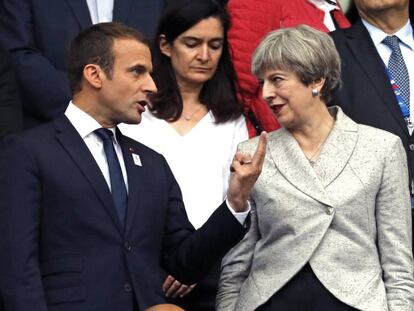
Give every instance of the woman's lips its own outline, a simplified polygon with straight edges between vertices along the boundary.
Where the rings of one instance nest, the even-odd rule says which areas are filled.
[[[192,67],[193,70],[200,72],[209,72],[211,69],[210,68],[200,67]]]

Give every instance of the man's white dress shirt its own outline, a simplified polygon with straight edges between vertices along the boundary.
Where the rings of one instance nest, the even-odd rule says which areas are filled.
[[[325,13],[323,22],[326,27],[327,27],[329,31],[334,31],[336,28],[330,12],[334,10],[338,10],[340,9],[338,5],[329,3],[324,0],[307,0],[311,3],[312,3],[321,10]],[[334,3],[338,2],[336,0],[331,0],[330,2]]]
[[[65,112],[66,116],[84,141],[99,167],[108,185],[109,189],[111,189],[110,175],[102,140],[93,132],[102,127],[94,118],[76,106],[75,106],[71,100]],[[109,128],[113,133],[113,143],[121,168],[127,191],[128,191],[128,182],[126,169],[121,147],[116,139],[115,128]]]
[[[113,18],[113,14],[114,0],[86,0],[89,10],[93,25],[94,24],[106,22],[112,22]]]

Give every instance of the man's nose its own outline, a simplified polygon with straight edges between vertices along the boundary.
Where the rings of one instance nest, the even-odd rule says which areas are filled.
[[[147,78],[144,87],[144,91],[147,93],[152,94],[150,93],[155,93],[157,92],[157,88],[155,83],[153,79],[149,73],[147,76]]]

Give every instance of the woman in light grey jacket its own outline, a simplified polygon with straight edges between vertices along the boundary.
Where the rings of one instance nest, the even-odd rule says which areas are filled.
[[[252,192],[252,213],[250,230],[245,237],[223,260],[217,304],[217,310],[284,310],[319,310],[414,311],[414,291],[410,201],[405,153],[399,138],[387,132],[355,123],[337,107],[326,108],[332,94],[340,86],[340,60],[331,38],[326,34],[304,26],[273,31],[261,42],[253,57],[253,71],[263,82],[263,96],[282,127],[268,136],[268,149],[262,172]],[[240,145],[242,152],[254,150],[258,139],[254,139]]]

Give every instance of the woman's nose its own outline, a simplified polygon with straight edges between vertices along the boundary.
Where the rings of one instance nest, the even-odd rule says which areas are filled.
[[[207,44],[202,44],[204,45],[201,45],[198,51],[198,59],[204,62],[208,61],[210,56],[209,54],[209,50]]]

